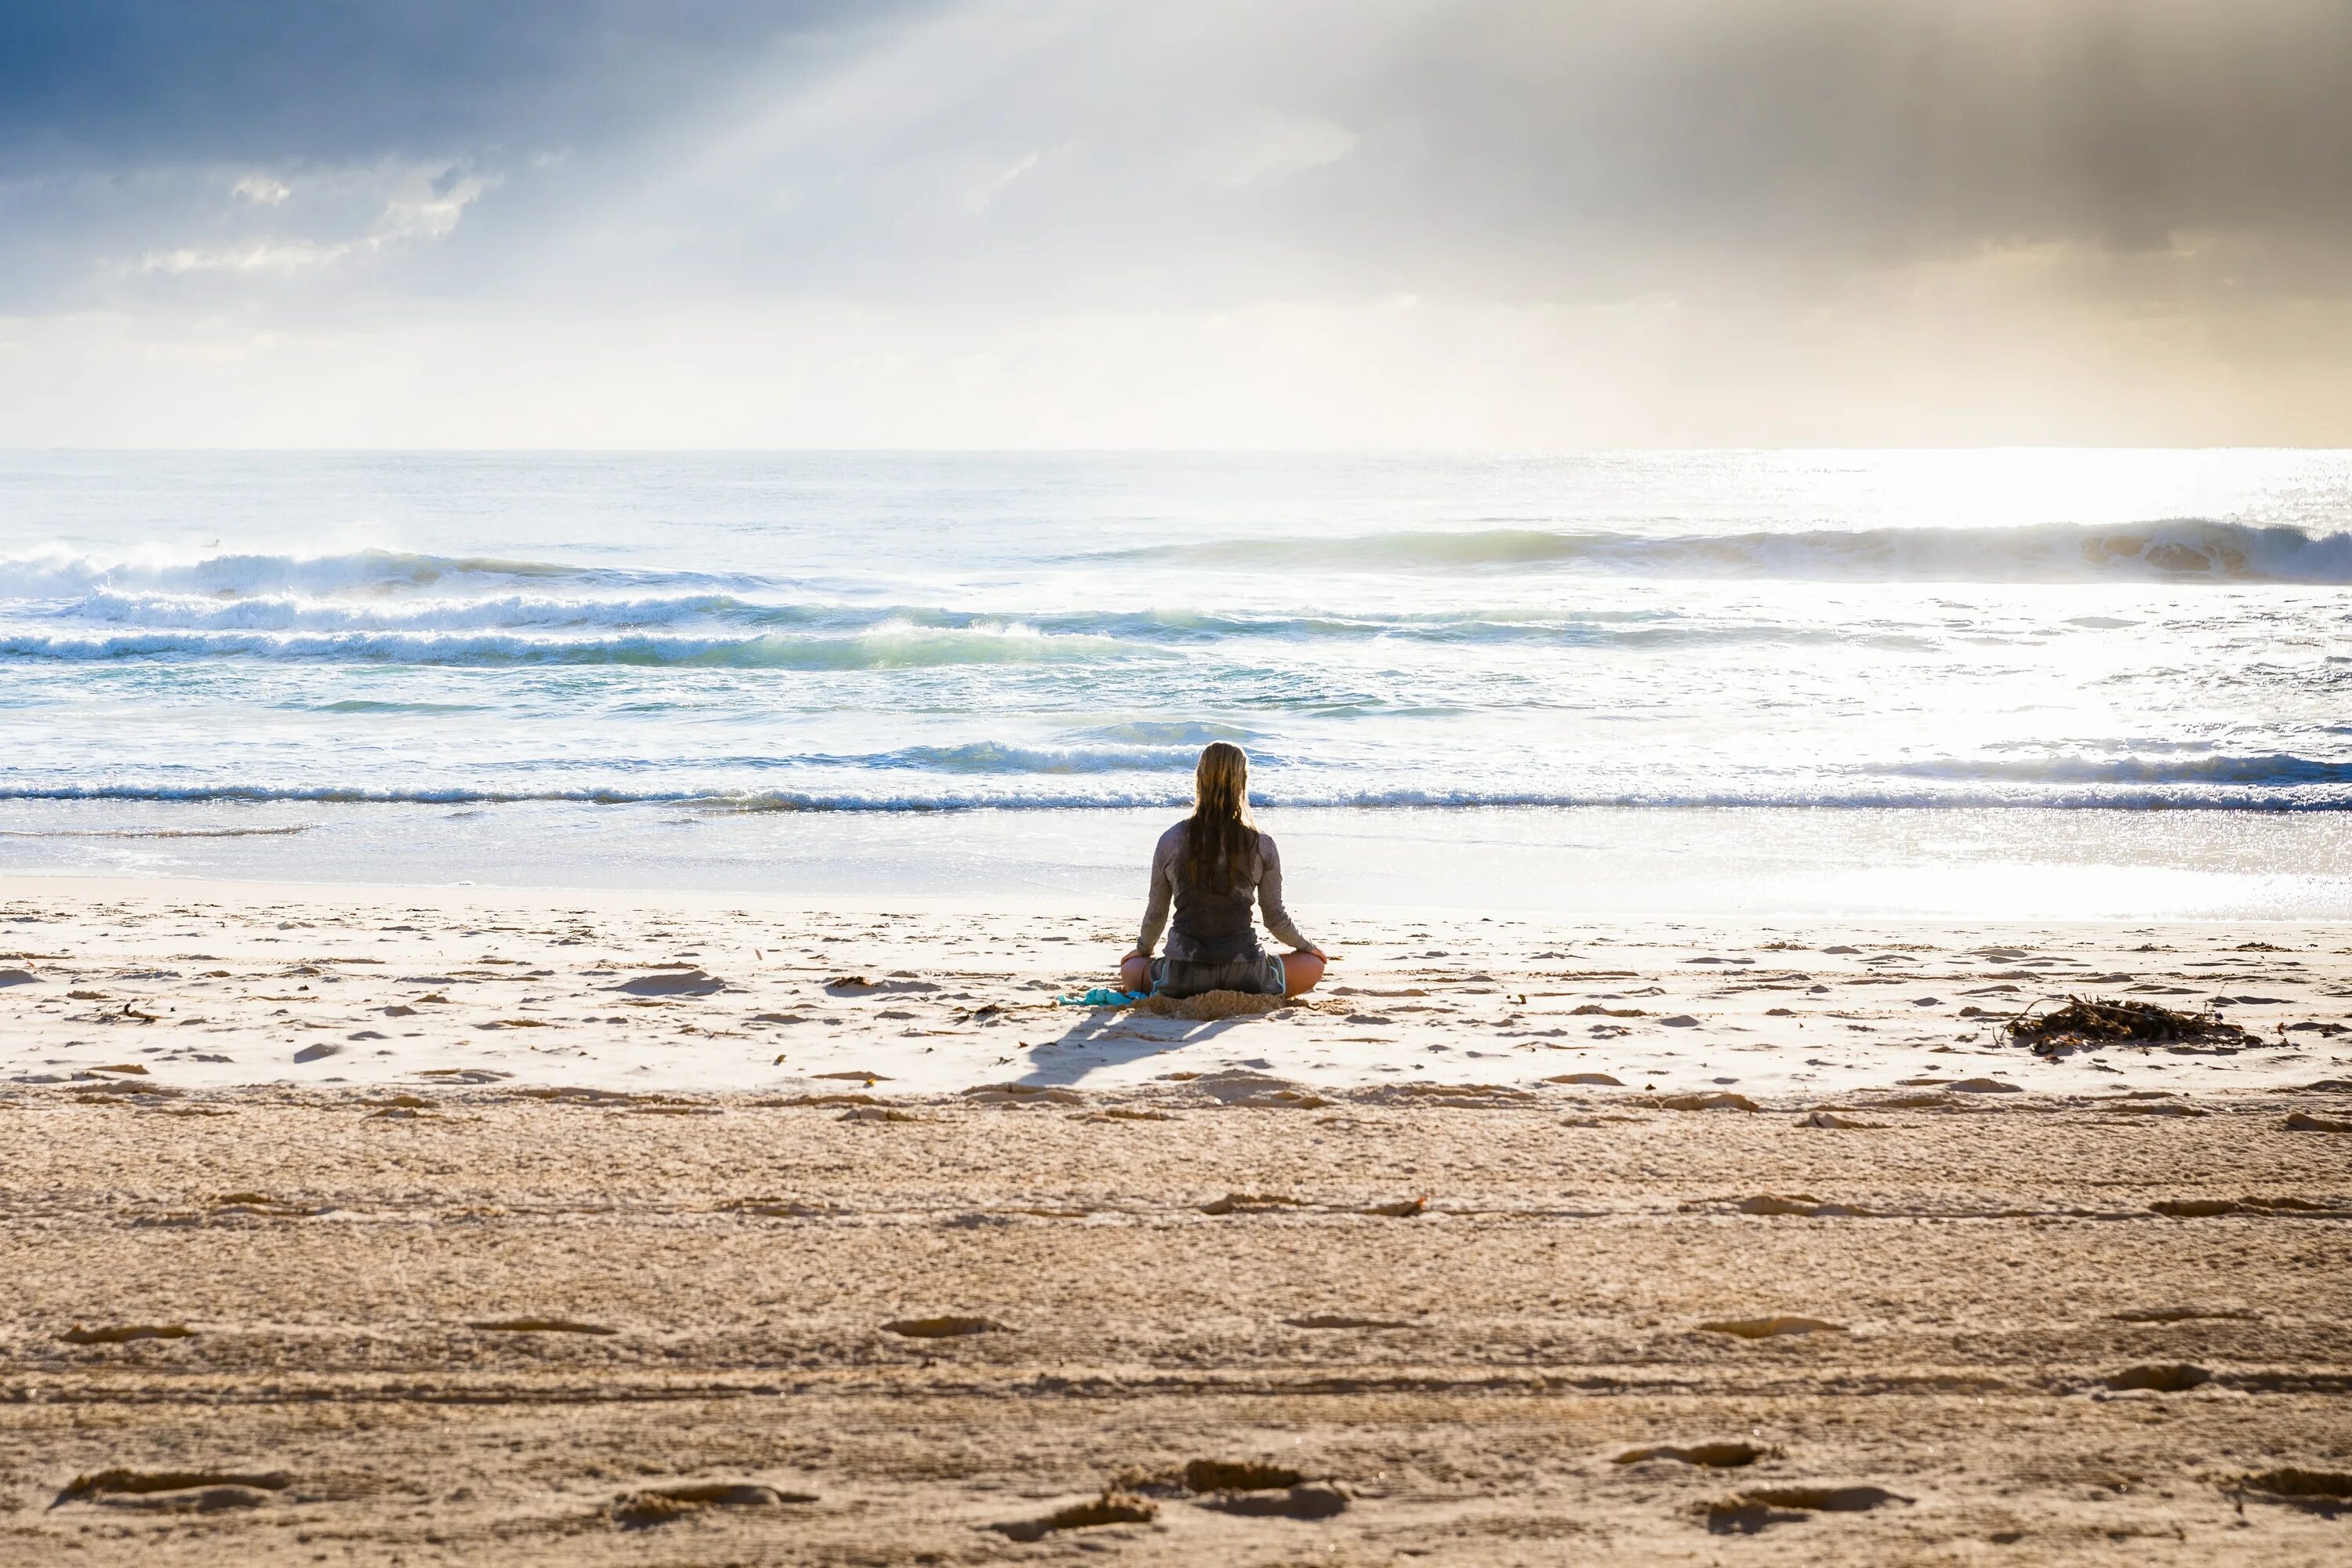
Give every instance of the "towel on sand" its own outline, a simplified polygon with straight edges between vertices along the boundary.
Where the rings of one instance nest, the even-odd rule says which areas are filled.
[[[1060,996],[1055,998],[1058,1005],[1094,1007],[1114,1007],[1129,1005],[1148,998],[1150,992],[1128,992],[1111,988],[1095,987],[1078,995]]]

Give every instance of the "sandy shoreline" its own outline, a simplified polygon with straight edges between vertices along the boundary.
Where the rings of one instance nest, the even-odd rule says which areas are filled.
[[[1485,1082],[1530,1089],[1568,1075],[1605,1075],[1634,1092],[1732,1091],[1767,1104],[1982,1080],[1985,1093],[2205,1095],[2276,1088],[2352,1067],[2352,931],[2318,924],[2158,925],[1771,921],[1598,922],[1371,910],[1318,910],[1315,931],[1344,957],[1306,1005],[1269,1017],[1202,1022],[1056,1005],[1055,997],[1098,984],[1132,934],[1133,908],[605,894],[19,879],[0,894],[0,1080],[35,1088],[110,1078],[188,1092],[276,1082],[323,1089],[467,1080],[625,1090],[803,1092],[855,1079],[876,1094],[940,1094],[1001,1083],[1097,1091],[1140,1090],[1173,1073],[1249,1072],[1325,1089]],[[2262,1039],[2254,1049],[2096,1050],[2047,1060],[2000,1038],[1993,1026],[2030,1004],[2082,991],[2222,1012]]]
[[[1316,1006],[1213,1023],[1054,1007],[1118,950],[1131,910],[1024,909],[19,879],[1,906],[0,1077],[0,1562],[983,1563],[1112,1556],[1146,1563],[2337,1562],[2352,1519],[2249,1481],[2291,1468],[2352,1481],[2348,932],[2312,927],[1608,926],[1344,911],[1319,923],[1349,957]],[[1992,1037],[1987,1015],[2071,989],[2222,1006],[2260,1037],[2236,1051],[2105,1048],[2048,1061]],[[1299,1486],[1235,1489],[1196,1462],[1295,1471]],[[1739,1465],[1624,1456],[1664,1445]]]

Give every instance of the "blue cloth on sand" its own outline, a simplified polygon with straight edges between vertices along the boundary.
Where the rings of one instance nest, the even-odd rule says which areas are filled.
[[[1068,1006],[1111,1007],[1129,1005],[1149,998],[1149,992],[1130,992],[1103,987],[1095,987],[1079,995],[1055,997],[1056,1005]]]

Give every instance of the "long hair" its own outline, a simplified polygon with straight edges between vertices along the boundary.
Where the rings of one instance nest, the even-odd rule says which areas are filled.
[[[1184,857],[1185,880],[1208,891],[1226,891],[1255,864],[1256,850],[1255,829],[1248,809],[1246,754],[1239,746],[1218,741],[1204,747],[1196,767],[1196,805],[1189,823]]]

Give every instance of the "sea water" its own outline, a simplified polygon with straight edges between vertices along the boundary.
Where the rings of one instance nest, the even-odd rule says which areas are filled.
[[[2236,918],[2352,915],[2352,455],[2333,451],[1599,454],[1517,458],[1208,455],[13,453],[0,468],[0,869],[829,891],[1123,893],[1210,739],[1244,744],[1265,821],[1283,834],[1297,897],[1611,910],[1713,910]]]

